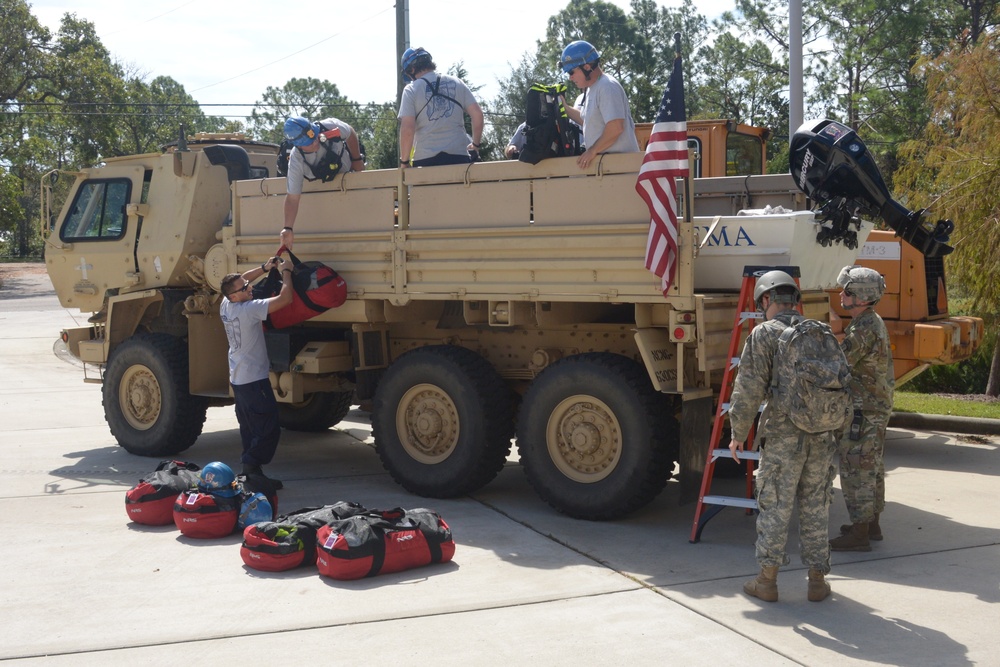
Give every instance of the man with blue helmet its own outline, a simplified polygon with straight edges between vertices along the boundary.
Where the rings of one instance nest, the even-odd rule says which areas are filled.
[[[340,173],[352,171],[362,171],[365,167],[357,133],[350,125],[336,118],[330,118],[315,122],[301,116],[287,118],[284,127],[285,141],[294,146],[289,155],[286,182],[286,197],[284,203],[284,226],[280,234],[281,243],[291,250],[294,240],[294,226],[297,215],[304,179],[328,181]]]
[[[469,164],[472,160],[470,153],[480,148],[484,126],[484,116],[481,108],[466,84],[456,77],[436,73],[436,64],[424,48],[406,49],[401,59],[402,76],[409,83],[403,90],[398,117],[400,123],[399,138],[401,166],[429,166],[451,164]],[[471,142],[465,128],[465,113],[471,118],[472,126]]]
[[[635,124],[631,114],[627,97],[621,84],[608,74],[604,73],[600,65],[600,54],[591,43],[581,40],[570,42],[563,50],[559,65],[573,84],[583,91],[582,100],[574,107],[566,105],[567,116],[582,127],[584,143],[587,148],[577,161],[580,168],[589,168],[598,154],[605,153],[636,152],[640,151],[635,134]]]

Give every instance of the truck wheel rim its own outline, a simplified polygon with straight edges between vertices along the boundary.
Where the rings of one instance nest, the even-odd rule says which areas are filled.
[[[621,458],[622,446],[621,427],[613,411],[603,402],[591,396],[575,395],[562,400],[550,414],[546,429],[547,449],[551,459],[562,474],[576,482],[594,483],[602,480],[612,473]]]
[[[419,384],[408,390],[400,399],[396,413],[396,425],[400,440],[405,451],[414,459],[422,463],[433,464],[441,463],[452,454],[458,442],[459,434],[459,421],[456,405],[450,396],[438,387],[430,384]]]
[[[160,386],[154,374],[145,366],[137,365],[129,368],[123,375],[119,388],[119,404],[124,417],[131,427],[137,430],[147,430],[155,424],[160,414],[161,400],[161,393]]]

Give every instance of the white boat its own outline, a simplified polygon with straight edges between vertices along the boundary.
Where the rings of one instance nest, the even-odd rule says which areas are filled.
[[[705,217],[695,217],[694,223],[698,236],[699,249],[695,262],[695,290],[731,290],[741,282],[744,265],[771,266],[798,266],[801,274],[800,281],[802,289],[836,289],[836,278],[843,267],[854,263],[874,225],[868,221],[863,221],[861,229],[857,234],[857,247],[849,248],[842,242],[823,246],[815,240],[821,227],[812,212],[802,211],[793,213]]]

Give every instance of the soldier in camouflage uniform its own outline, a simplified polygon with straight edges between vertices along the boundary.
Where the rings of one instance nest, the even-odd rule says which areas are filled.
[[[889,336],[884,322],[874,309],[886,287],[881,275],[872,268],[849,266],[843,269],[838,279],[841,289],[841,305],[853,319],[846,330],[842,346],[851,368],[855,413],[854,420],[842,437],[839,450],[841,485],[852,524],[841,525],[842,535],[830,541],[831,549],[839,551],[871,551],[870,540],[882,540],[879,517],[884,508],[885,479],[884,462],[884,444],[887,425],[893,402],[894,376]]]
[[[748,595],[767,601],[776,601],[778,597],[776,580],[779,567],[790,562],[785,551],[793,505],[798,502],[802,562],[809,567],[807,596],[810,601],[821,601],[829,595],[830,587],[824,577],[830,570],[830,552],[828,538],[829,508],[832,500],[833,460],[837,448],[833,432],[811,433],[800,430],[781,410],[769,405],[761,418],[760,434],[766,437],[766,447],[761,456],[756,488],[758,506],[756,558],[761,570],[756,578],[746,582],[743,588]],[[765,321],[753,328],[744,345],[732,395],[729,415],[732,435],[729,447],[735,460],[739,460],[737,451],[742,450],[756,415],[763,401],[770,398],[773,362],[781,333],[801,317],[795,309],[801,295],[793,278],[782,271],[769,271],[758,278],[754,293],[757,310],[763,312]]]

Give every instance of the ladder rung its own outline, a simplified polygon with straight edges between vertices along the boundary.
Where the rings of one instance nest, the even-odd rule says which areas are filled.
[[[735,506],[750,509],[757,509],[757,501],[752,498],[747,498],[723,496],[718,496],[708,495],[703,497],[702,504],[709,505]]]
[[[737,452],[738,457],[742,460],[760,460],[760,454],[759,450],[745,450]],[[731,458],[731,451],[727,448],[716,448],[711,451],[711,456],[713,461],[719,458]]]

